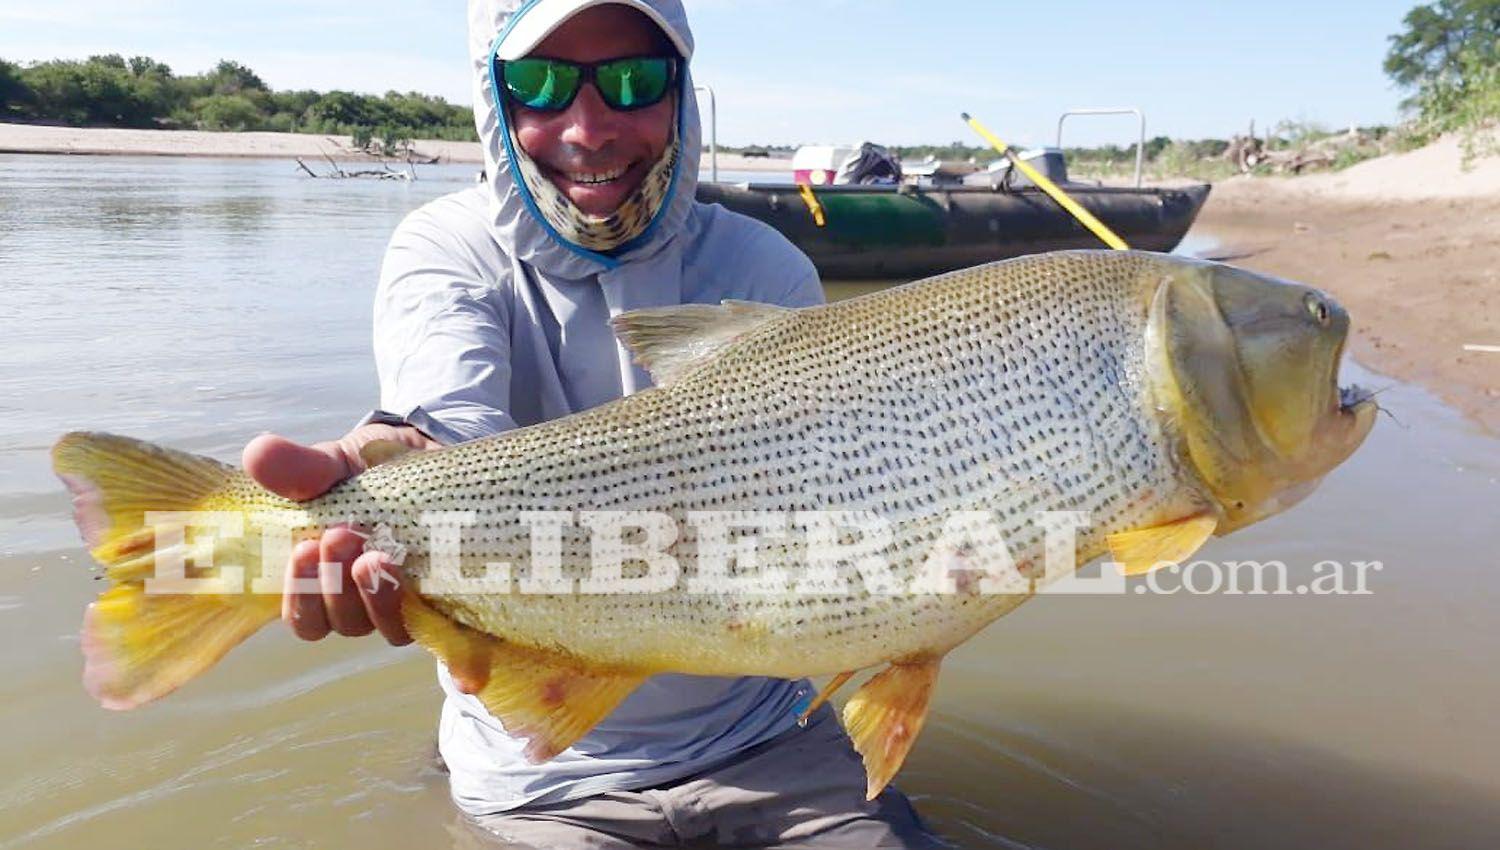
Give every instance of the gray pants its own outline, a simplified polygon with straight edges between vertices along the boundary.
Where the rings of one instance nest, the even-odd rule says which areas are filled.
[[[889,787],[874,801],[865,801],[866,776],[860,758],[830,710],[825,706],[805,728],[795,728],[739,754],[726,763],[660,788],[611,792],[589,798],[525,808],[477,819],[475,846],[559,850],[578,848],[642,848],[708,846],[803,848],[934,848],[948,846],[924,828],[905,795]]]

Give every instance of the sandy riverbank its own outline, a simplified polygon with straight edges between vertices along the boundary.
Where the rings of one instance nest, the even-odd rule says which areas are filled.
[[[1500,433],[1500,353],[1465,350],[1465,344],[1500,346],[1500,159],[1488,159],[1466,173],[1460,169],[1456,143],[1447,141],[1420,151],[1373,160],[1341,172],[1297,178],[1235,178],[1217,185],[1199,220],[1198,229],[1222,239],[1235,264],[1317,285],[1333,293],[1354,317],[1351,352],[1360,362],[1394,377],[1422,384],[1471,416],[1492,433]]]
[[[61,127],[0,123],[0,153],[16,153],[294,159],[330,156],[342,161],[357,161],[373,159],[353,151],[349,136],[255,132],[237,133]],[[483,164],[483,153],[479,143],[421,139],[413,144],[418,157],[446,163]],[[720,154],[719,169],[727,171],[790,171],[790,161]],[[707,169],[709,160],[705,152],[702,165]]]

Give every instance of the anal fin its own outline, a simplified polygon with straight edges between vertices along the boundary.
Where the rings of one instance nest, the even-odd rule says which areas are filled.
[[[940,658],[915,662],[896,662],[864,684],[846,703],[843,713],[844,725],[864,763],[867,775],[867,799],[874,800],[898,772],[925,723],[930,699],[939,672]]]
[[[1142,575],[1168,564],[1179,563],[1191,557],[1212,535],[1218,524],[1218,518],[1212,514],[1204,513],[1158,526],[1110,535],[1107,541],[1113,560],[1119,564],[1122,573],[1129,576]]]
[[[512,643],[460,624],[430,607],[413,593],[404,596],[402,613],[408,630],[416,642],[445,662],[460,689],[473,694],[502,722],[508,733],[527,742],[524,754],[531,763],[542,763],[563,752],[617,707],[649,675],[638,671],[594,667],[562,653]]]

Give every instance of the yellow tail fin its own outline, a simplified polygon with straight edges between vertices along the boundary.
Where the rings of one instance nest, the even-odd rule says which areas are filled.
[[[54,470],[72,493],[75,519],[92,553],[113,585],[86,611],[82,637],[85,688],[107,709],[130,709],[164,696],[201,673],[279,613],[280,599],[276,595],[252,594],[242,585],[219,593],[169,594],[148,592],[146,581],[155,574],[158,557],[158,534],[164,529],[145,525],[147,512],[239,511],[244,479],[236,470],[212,460],[122,437],[102,434],[76,433],[64,436],[53,448]],[[162,554],[203,563],[209,555],[215,563],[252,564],[238,539],[210,539],[200,542],[183,534],[164,546]],[[217,568],[194,568],[193,578],[215,578]]]

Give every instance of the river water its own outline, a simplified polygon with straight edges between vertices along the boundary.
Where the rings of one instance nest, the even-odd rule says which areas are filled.
[[[157,706],[125,715],[103,712],[82,691],[76,624],[97,589],[47,461],[48,446],[66,429],[114,430],[233,461],[245,441],[266,428],[308,441],[341,434],[376,398],[369,337],[371,295],[385,241],[405,212],[471,181],[472,168],[428,168],[416,184],[310,181],[282,162],[0,156],[0,848],[463,847],[464,835],[431,759],[439,697],[428,656],[366,640],[300,644],[281,628],[266,629],[207,676]],[[1363,595],[1209,593],[1212,576],[1191,574],[1117,596],[1048,596],[1029,603],[953,653],[945,664],[929,724],[898,782],[938,830],[959,845],[1010,848],[1466,848],[1491,846],[1500,831],[1500,697],[1496,526],[1500,508],[1500,447],[1428,393],[1350,368],[1392,411],[1359,454],[1298,509],[1210,545],[1201,558],[1286,562],[1290,589],[1311,584],[1320,561],[1373,562]],[[864,291],[870,284],[832,284],[835,296]]]

